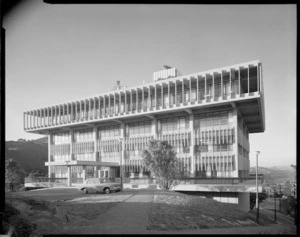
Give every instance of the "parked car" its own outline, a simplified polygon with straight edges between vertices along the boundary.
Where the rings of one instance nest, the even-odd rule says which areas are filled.
[[[113,191],[117,192],[121,190],[121,184],[119,183],[111,183],[99,178],[88,178],[90,179],[86,179],[83,184],[78,185],[77,188],[78,191],[82,191],[86,194],[89,193],[93,193],[104,192],[107,194]]]

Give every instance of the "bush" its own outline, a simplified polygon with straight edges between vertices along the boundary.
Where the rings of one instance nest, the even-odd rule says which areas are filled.
[[[251,211],[255,206],[256,202],[256,193],[250,193],[250,207]],[[258,193],[258,198],[259,204],[269,196],[267,194],[263,192],[264,193]]]

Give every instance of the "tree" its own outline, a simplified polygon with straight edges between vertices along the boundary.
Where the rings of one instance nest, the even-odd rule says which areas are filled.
[[[142,155],[143,159],[143,164],[147,170],[153,172],[159,185],[161,189],[169,190],[174,182],[174,180],[181,178],[183,176],[183,172],[180,171],[180,163],[176,157],[176,153],[171,145],[169,145],[167,141],[163,141],[151,139],[148,144]]]
[[[5,161],[5,175],[6,183],[9,183],[9,188],[12,192],[14,188],[14,185],[19,185],[24,183],[24,181],[25,173],[21,167],[17,162],[12,159],[9,159]]]

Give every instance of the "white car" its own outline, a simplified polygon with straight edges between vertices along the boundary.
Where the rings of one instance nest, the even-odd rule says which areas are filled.
[[[86,194],[89,193],[93,193],[104,192],[107,194],[111,192],[111,191],[115,191],[117,192],[121,190],[121,184],[119,183],[114,183],[104,182],[104,180],[99,178],[88,178],[90,179],[86,179],[83,184],[78,185],[77,188],[78,191],[82,191]]]

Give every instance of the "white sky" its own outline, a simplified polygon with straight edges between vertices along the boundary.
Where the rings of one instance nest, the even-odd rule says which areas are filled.
[[[141,84],[144,79],[146,83],[152,82],[152,72],[164,69],[163,65],[175,66],[183,75],[258,59],[262,60],[265,95],[266,132],[250,135],[250,158],[251,166],[255,165],[253,150],[261,150],[259,165],[264,166],[286,165],[295,164],[296,158],[296,5],[139,5],[76,5],[46,4],[38,0],[29,0],[21,3],[4,19],[3,25],[6,30],[6,140],[17,140],[18,138],[35,139],[42,136],[23,132],[23,112],[29,110],[79,98],[86,97],[109,91],[113,86],[116,80],[120,80],[122,84],[130,86]]]

